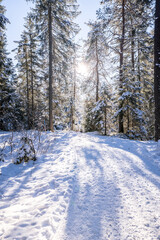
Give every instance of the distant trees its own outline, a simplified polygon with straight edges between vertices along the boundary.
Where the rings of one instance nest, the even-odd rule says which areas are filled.
[[[6,28],[5,29],[6,23],[10,22],[9,21],[5,16],[5,10],[3,6],[1,4],[2,1],[0,1],[0,130],[11,130],[20,128],[20,127],[22,123],[23,117],[21,105],[21,100],[19,96],[16,91],[16,83],[14,70],[13,66],[12,61],[8,56],[8,53],[6,48],[7,44],[7,41],[5,32]]]
[[[53,127],[59,125],[69,127],[73,129],[75,105],[75,69],[74,65],[75,51],[75,44],[74,39],[79,30],[79,26],[73,22],[79,13],[76,0],[64,0],[60,1],[54,0],[33,0],[35,6],[27,16],[25,20],[24,30],[19,41],[16,42],[17,46],[15,52],[17,76],[15,75],[11,60],[7,56],[6,46],[5,25],[8,21],[4,14],[4,8],[0,5],[0,89],[1,93],[0,100],[0,129],[9,130],[15,128],[14,120],[23,122],[23,127],[29,129],[43,127],[53,131]]]
[[[154,106],[153,95],[153,64],[152,66],[153,58],[153,30],[152,11],[150,1],[146,1],[132,0],[134,1],[123,0],[119,1],[103,0],[101,2],[103,7],[97,11],[97,15],[102,28],[101,32],[105,31],[105,43],[103,49],[108,48],[109,55],[108,62],[112,62],[114,69],[114,75],[112,72],[112,82],[116,83],[117,87],[117,98],[114,94],[115,103],[117,106],[117,110],[115,114],[119,127],[117,132],[126,134],[132,138],[140,138],[153,137],[153,123],[154,115],[153,110]]]
[[[39,115],[39,111],[42,111],[42,106],[44,105],[42,101],[41,80],[40,78],[41,74],[41,70],[42,66],[38,52],[39,47],[39,43],[37,37],[37,33],[33,16],[30,12],[25,19],[26,23],[25,24],[25,29],[21,36],[21,40],[17,42],[18,46],[15,50],[17,63],[18,76],[18,88],[22,98],[24,102],[26,115],[26,123],[28,129],[36,127],[39,121],[41,121],[41,117]]]
[[[71,119],[70,115],[71,109],[71,95],[73,83],[73,77],[74,51],[75,47],[74,38],[79,30],[78,25],[73,22],[75,17],[78,15],[78,5],[76,4],[76,0],[68,1],[64,0],[60,1],[55,1],[43,0],[45,1],[35,0],[35,8],[27,15],[25,26],[25,30],[20,41],[18,43],[17,53],[16,57],[18,61],[19,82],[24,83],[19,85],[19,89],[21,93],[25,89],[25,102],[28,128],[35,127],[37,126],[37,121],[39,118],[39,125],[42,125],[44,121],[52,132],[53,130],[53,125],[59,124],[71,126]],[[40,110],[43,117],[39,115]],[[41,108],[38,107],[40,102]],[[54,116],[54,122],[53,119],[53,114]]]
[[[102,25],[100,21],[91,22],[91,21],[87,23],[90,29],[87,40],[85,42],[85,46],[86,52],[85,57],[85,61],[88,67],[89,71],[84,87],[87,95],[85,103],[86,113],[85,130],[88,131],[98,130],[105,134],[110,133],[109,127],[111,119],[107,118],[109,114],[111,106],[111,92],[109,92],[112,88],[110,84],[108,86],[107,82],[109,73],[107,70],[106,65],[108,64],[107,60],[108,54],[108,48],[106,42],[106,35],[105,30]]]
[[[152,139],[155,131],[155,138],[157,142],[160,137],[160,80],[160,60],[159,56],[160,48],[160,3],[156,0],[155,27],[155,46],[153,40],[153,0],[101,0],[102,8],[97,11],[97,20],[86,23],[90,29],[85,44],[85,56],[84,58],[89,70],[89,75],[83,81],[82,91],[86,93],[85,104],[85,127],[86,131],[98,130],[105,134],[109,134],[112,132],[118,132],[126,135],[131,138],[144,139]],[[2,0],[0,0],[0,129],[6,130],[19,128],[23,121],[23,126],[28,129],[45,126],[52,131],[58,125],[70,127],[73,131],[75,120],[79,118],[79,113],[76,109],[76,95],[78,91],[76,80],[76,50],[75,37],[79,30],[79,26],[73,22],[79,13],[76,0],[27,0],[34,2],[35,6],[25,19],[25,28],[15,50],[17,63],[16,68],[16,74],[11,60],[6,49],[7,42],[5,32],[5,27],[8,20],[5,16],[5,9],[1,4]]]
[[[95,100],[97,103],[99,99],[100,85],[100,77],[103,67],[104,62],[107,54],[107,49],[105,46],[105,35],[101,25],[100,22],[91,22],[91,21],[86,24],[89,26],[90,30],[88,34],[88,38],[85,42],[86,51],[86,55],[85,59],[86,62],[90,68],[90,72],[89,76],[90,80],[89,81],[90,85],[93,85],[95,89],[94,91],[95,93]]]

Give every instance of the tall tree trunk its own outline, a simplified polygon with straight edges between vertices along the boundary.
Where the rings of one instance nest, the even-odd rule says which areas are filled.
[[[141,84],[141,76],[140,63],[140,42],[138,38],[138,60],[137,58],[138,70],[137,68],[138,72],[138,76],[139,86],[139,93],[142,91],[140,90]]]
[[[31,115],[32,128],[34,125],[34,84],[33,80],[34,82],[33,77],[34,79],[33,74],[33,61],[32,46],[32,37],[30,33],[30,64],[31,78],[31,90],[32,98],[31,102],[32,116]]]
[[[74,103],[72,97],[71,100],[71,120],[70,118],[71,126],[71,130],[73,131],[74,117],[74,112],[73,114],[74,109],[73,111],[74,106],[73,105]]]
[[[75,52],[74,63],[74,80],[73,93],[74,101],[75,103],[76,95],[76,77],[77,79],[76,72],[76,54]]]
[[[131,34],[131,52],[132,66],[133,80],[135,80],[135,43],[134,39],[135,35],[135,31],[132,27]],[[132,20],[131,23],[132,25]]]
[[[133,27],[133,22],[131,17],[131,54],[132,70],[132,79],[134,85],[135,83],[135,29]],[[136,123],[134,121],[134,117],[135,116],[131,115],[131,119],[129,120],[131,120],[132,130],[134,130]],[[132,92],[133,94],[135,90],[133,88]],[[136,107],[134,106],[133,106],[134,108]]]
[[[143,88],[141,80],[141,71],[140,67],[141,61],[140,60],[141,56],[140,51],[140,42],[138,38],[138,46],[137,53],[138,51],[137,64],[138,65],[137,70],[138,75],[137,78],[138,76],[139,87],[138,85],[139,89],[139,97],[141,94],[141,87],[143,90]],[[139,105],[139,109],[141,110],[142,109],[142,105],[140,100]]]
[[[25,46],[24,52],[25,50],[25,60],[26,74],[27,88],[27,120],[28,124],[27,122],[28,128],[29,130],[30,128],[30,113],[29,98],[29,82],[28,67],[28,55],[26,47]]]
[[[49,130],[52,131],[53,131],[53,106],[52,102],[53,98],[53,91],[52,87],[53,77],[53,72],[52,68],[53,62],[53,47],[52,30],[52,3],[50,2],[48,2],[48,23],[49,39]]]
[[[129,133],[130,129],[130,111],[128,106],[127,113],[127,130]],[[127,104],[129,107],[129,101],[127,99]]]
[[[104,122],[104,128],[105,130],[104,135],[107,135],[107,106],[105,106],[104,109],[104,119],[105,117]]]
[[[120,74],[119,79],[120,77],[119,82],[119,86],[121,90],[123,88],[124,72],[123,66],[124,64],[124,45],[125,29],[125,0],[122,0],[122,33],[120,43],[120,69],[119,76]],[[124,132],[123,119],[124,115],[122,110],[121,110],[119,114],[119,133],[123,133]],[[123,106],[123,100],[119,105],[119,109],[122,109]]]
[[[71,99],[72,103],[71,101],[71,130],[73,130],[74,126],[74,122],[75,108],[76,93],[76,54],[74,53],[75,54],[74,58],[73,67],[74,68],[73,71],[73,99]]]
[[[156,0],[156,4],[155,21],[155,28],[154,45],[154,88],[155,106],[155,141],[158,141],[160,138],[160,1],[158,0]]]
[[[99,68],[98,70],[99,66],[99,62],[98,51],[98,46],[97,37],[96,39],[96,103],[99,99]]]

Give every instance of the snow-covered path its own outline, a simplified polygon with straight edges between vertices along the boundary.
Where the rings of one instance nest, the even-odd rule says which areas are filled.
[[[63,133],[49,136],[50,144],[49,148],[46,153],[40,154],[38,159],[33,166],[32,162],[27,166],[16,166],[12,164],[4,164],[1,168],[0,183],[2,187],[0,191],[1,195],[0,208],[0,239],[33,240],[143,240],[160,239],[160,154],[156,149],[156,144],[153,142],[145,142],[131,141],[114,137],[107,137],[90,134],[72,133]],[[45,145],[45,137],[42,146]]]

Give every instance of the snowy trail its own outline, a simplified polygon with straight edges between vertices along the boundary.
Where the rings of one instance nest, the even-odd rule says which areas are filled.
[[[71,133],[60,133],[54,136],[54,134],[44,138],[42,146],[49,142],[49,147],[46,153],[42,151],[34,165],[30,163],[26,166],[17,166],[5,163],[1,166],[0,185],[1,183],[0,195],[0,239],[17,240],[108,240],[152,240],[160,239],[160,153],[156,151],[156,143],[131,141],[114,137],[107,137],[91,134]]]
[[[160,208],[160,171],[158,176],[147,170],[141,158],[134,154],[122,149],[120,145],[126,146],[129,151],[134,147],[141,152],[142,146],[138,148],[138,143],[134,146],[133,142],[120,139],[107,138],[89,135],[80,135],[76,142],[77,164],[77,168],[75,190],[72,196],[68,212],[67,231],[67,238],[63,239],[85,239],[89,240],[98,239],[138,239],[156,239],[160,238],[160,211],[156,211]],[[127,143],[123,145],[123,141]]]

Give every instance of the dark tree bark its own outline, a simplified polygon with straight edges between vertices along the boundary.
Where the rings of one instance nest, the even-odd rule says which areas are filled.
[[[155,141],[158,141],[160,138],[160,1],[158,0],[156,0],[156,4],[155,21],[155,29],[154,46],[154,88],[155,106]]]
[[[138,55],[137,59],[138,69],[137,67],[138,75],[139,87],[139,91],[140,93],[141,81],[141,76],[140,63],[141,65],[140,60],[140,43],[138,39],[138,51],[137,49]]]
[[[53,62],[53,46],[52,29],[52,4],[49,0],[48,5],[48,23],[49,39],[49,130],[52,131],[53,131],[53,106],[52,102],[53,98],[53,91],[52,87],[53,79],[53,72],[52,68]]]
[[[132,80],[135,85],[135,29],[133,27],[133,22],[131,17],[131,54],[132,70],[132,77],[133,75]],[[136,123],[134,123],[134,118],[131,114],[130,119],[130,121],[132,126],[132,130],[134,130],[134,128],[136,125]]]
[[[107,135],[107,107],[105,105],[104,110],[104,128],[105,130],[104,135]]]
[[[75,108],[76,94],[76,54],[74,53],[75,54],[74,59],[74,64],[73,62],[74,67],[73,80],[73,99],[71,99],[71,130],[75,129],[74,128],[74,124],[75,112]]]
[[[32,95],[31,102],[31,113],[32,111],[31,118],[31,125],[33,129],[34,125],[34,83],[33,68],[33,60],[32,45],[32,36],[30,33],[30,67],[31,77],[30,75],[31,79],[31,97]]]
[[[120,43],[120,74],[119,72],[120,76],[120,80],[118,81],[120,81],[119,86],[121,90],[123,88],[124,72],[123,68],[124,58],[124,45],[125,29],[125,0],[122,0],[122,33]],[[119,114],[119,133],[123,133],[124,132],[123,119],[123,111],[121,110],[122,111]],[[119,109],[123,109],[122,108],[123,106],[123,102],[121,102],[119,106]]]
[[[134,75],[133,80],[135,79],[135,74],[134,76],[135,72],[135,40],[134,42],[135,35],[135,31],[132,27],[131,36],[131,55],[132,63],[132,67],[133,77]],[[131,23],[132,25],[132,20]]]
[[[71,126],[71,130],[73,130],[74,120],[74,112],[73,107],[74,109],[73,103],[74,105],[73,100],[71,97],[71,120],[70,118]]]
[[[28,55],[26,47],[24,48],[25,54],[25,59],[26,71],[26,75],[27,89],[27,119],[28,129],[30,129],[30,111],[29,96],[29,83],[28,68]]]

